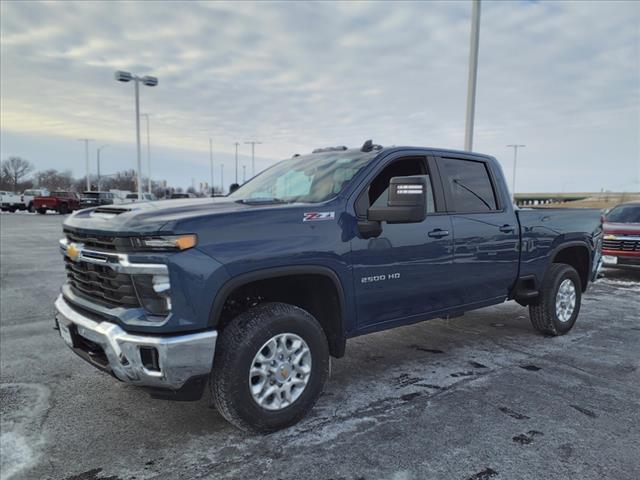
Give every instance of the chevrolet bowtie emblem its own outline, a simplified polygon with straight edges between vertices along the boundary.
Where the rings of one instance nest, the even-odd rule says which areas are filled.
[[[68,245],[66,252],[67,256],[72,259],[70,260],[76,261],[80,254],[80,249],[76,244],[72,243]]]

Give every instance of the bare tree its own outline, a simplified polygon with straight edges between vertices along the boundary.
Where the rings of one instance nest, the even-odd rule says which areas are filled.
[[[69,190],[73,187],[74,180],[72,176],[71,171],[67,170],[61,172],[54,169],[49,169],[44,171],[40,171],[34,174],[36,180],[39,187],[45,188],[50,191],[59,190]]]
[[[10,157],[3,161],[1,167],[3,175],[8,183],[10,183],[13,187],[13,192],[17,194],[18,185],[22,179],[26,177],[33,169],[33,165],[27,160],[20,157]]]

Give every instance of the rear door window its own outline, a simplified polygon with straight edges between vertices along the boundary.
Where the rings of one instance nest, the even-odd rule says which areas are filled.
[[[439,162],[442,179],[447,197],[447,206],[449,211],[460,213],[467,213],[488,212],[498,210],[497,202],[493,185],[485,162],[447,158],[440,158]]]

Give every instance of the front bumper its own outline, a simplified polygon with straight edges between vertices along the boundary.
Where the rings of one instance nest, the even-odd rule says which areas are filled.
[[[212,368],[217,336],[216,330],[170,336],[142,335],[128,333],[119,326],[113,323],[95,320],[74,310],[60,294],[55,303],[57,313],[56,318],[66,342],[73,351],[93,365],[112,374],[121,381],[141,386],[172,390],[179,390],[191,379],[209,374]],[[148,361],[143,361],[142,350],[148,352],[154,349],[157,354],[157,360],[151,368]]]

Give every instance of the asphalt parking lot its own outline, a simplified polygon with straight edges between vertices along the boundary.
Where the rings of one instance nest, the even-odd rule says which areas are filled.
[[[120,383],[90,366],[69,351],[53,328],[53,302],[65,277],[58,249],[62,217],[56,215],[4,214],[0,216],[1,244],[0,355],[1,477],[70,479],[239,478],[363,480],[456,479],[465,480],[582,478],[640,479],[640,271],[608,270],[586,295],[576,327],[565,337],[544,338],[530,327],[527,310],[512,302],[449,320],[436,320],[348,341],[346,357],[334,361],[329,385],[311,415],[293,428],[264,437],[237,432],[204,400],[194,403],[175,403],[149,398],[144,392]]]

